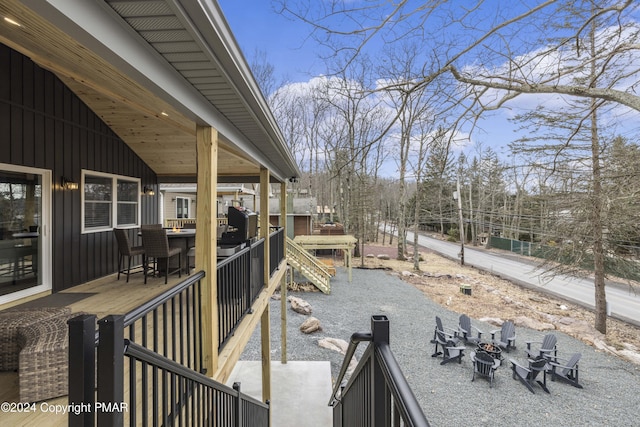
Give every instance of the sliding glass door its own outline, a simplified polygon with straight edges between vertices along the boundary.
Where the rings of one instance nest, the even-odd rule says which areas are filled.
[[[50,171],[4,164],[0,164],[0,303],[6,302],[51,289],[50,260],[50,210],[51,175]]]

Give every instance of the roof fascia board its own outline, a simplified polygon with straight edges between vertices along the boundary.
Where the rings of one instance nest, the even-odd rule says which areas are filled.
[[[280,144],[272,144],[287,161],[295,171],[299,172],[293,157],[288,150],[282,150],[285,140],[266,100],[254,77],[252,72],[238,44],[218,3],[210,0],[203,0],[196,2],[189,0],[171,0],[180,4],[184,11],[191,17],[194,33],[201,35],[200,42],[208,51],[233,84],[238,93],[242,93],[244,102],[255,117],[257,111],[261,113],[261,117],[256,117],[267,133]],[[227,54],[227,58],[233,65],[222,63],[218,51],[208,43],[209,40],[219,41]]]
[[[287,172],[278,167],[255,145],[250,141],[154,50],[130,27],[103,1],[70,0],[22,0],[25,5],[51,22],[59,29],[110,63],[124,74],[168,103],[199,124],[216,128],[231,145],[235,146],[266,167],[282,182],[289,177]]]

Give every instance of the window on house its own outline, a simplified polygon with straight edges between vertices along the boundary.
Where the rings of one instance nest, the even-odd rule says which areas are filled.
[[[189,198],[180,197],[176,197],[176,218],[189,218]]]
[[[102,231],[116,227],[135,227],[140,225],[140,180],[133,178],[122,177],[113,175],[83,171],[83,232]]]

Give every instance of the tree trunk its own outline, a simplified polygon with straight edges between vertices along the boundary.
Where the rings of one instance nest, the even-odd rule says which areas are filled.
[[[591,100],[591,141],[592,157],[593,179],[593,202],[592,217],[594,246],[593,250],[594,262],[595,309],[595,328],[601,333],[606,334],[607,325],[606,324],[607,319],[605,281],[605,268],[604,264],[605,256],[603,237],[602,208],[602,183],[600,157],[600,149],[598,129],[598,117],[597,112],[598,104],[596,100]],[[595,41],[596,25],[595,20],[591,23],[590,40],[591,57],[595,58],[596,54]],[[591,64],[591,72],[592,84],[595,84],[597,71],[594,60]]]
[[[414,217],[414,227],[413,250],[413,267],[415,271],[420,271],[420,258],[418,248],[419,224],[421,203],[421,199],[417,194],[416,199]],[[418,188],[420,188],[419,181],[418,179]]]

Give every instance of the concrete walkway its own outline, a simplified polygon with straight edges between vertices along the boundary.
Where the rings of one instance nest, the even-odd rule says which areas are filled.
[[[293,361],[283,364],[278,361],[271,361],[271,425],[275,427],[328,427],[332,425],[332,409],[327,405],[332,391],[330,361]],[[234,382],[240,382],[242,392],[262,401],[262,369],[260,361],[238,361],[226,385],[232,386]]]

